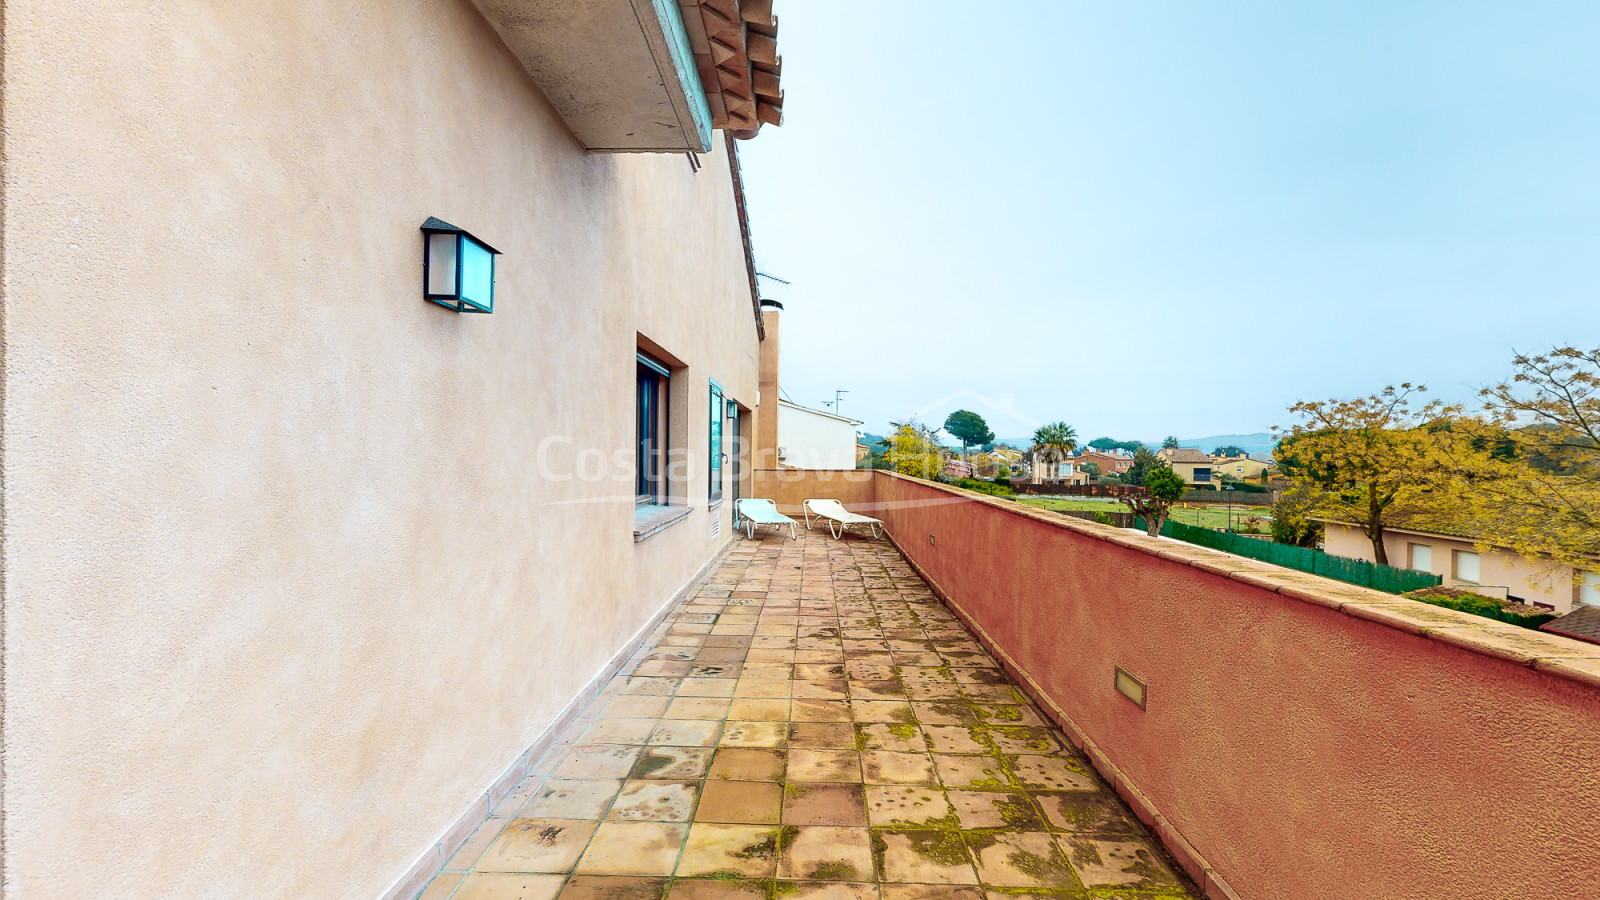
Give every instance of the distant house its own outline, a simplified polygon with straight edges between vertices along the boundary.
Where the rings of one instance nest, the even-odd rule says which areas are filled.
[[[1158,457],[1166,461],[1176,473],[1192,486],[1212,486],[1214,467],[1211,456],[1197,449],[1189,448],[1164,448],[1157,453]]]
[[[1087,476],[1077,469],[1072,458],[1051,447],[1040,447],[1033,450],[1030,456],[1031,462],[1031,481],[1036,484],[1049,483],[1074,484],[1087,484]]]
[[[863,460],[869,457],[871,453],[870,447],[865,443],[858,440],[855,446],[855,458],[858,463]]]
[[[1079,454],[1073,461],[1077,470],[1081,471],[1086,463],[1095,463],[1098,467],[1100,474],[1107,475],[1115,474],[1119,475],[1129,470],[1133,463],[1133,455],[1120,451],[1111,452],[1096,450],[1090,450]]]
[[[783,467],[806,469],[854,469],[859,453],[856,429],[863,422],[824,411],[803,406],[781,399],[778,405],[778,463]]]
[[[1391,566],[1429,572],[1443,577],[1444,585],[1565,613],[1579,606],[1600,606],[1600,573],[1576,571],[1570,566],[1555,566],[1547,561],[1528,558],[1507,549],[1490,547],[1480,550],[1474,537],[1403,528],[1386,528],[1384,542],[1385,552]],[[1372,543],[1359,527],[1334,521],[1324,521],[1326,553],[1375,563]]]
[[[1247,456],[1233,457],[1213,456],[1212,461],[1213,477],[1219,481],[1224,478],[1242,481],[1259,479],[1263,473],[1276,468],[1274,463],[1255,459]]]
[[[973,478],[975,473],[974,465],[957,457],[951,457],[946,461],[943,471],[944,476],[955,478]]]

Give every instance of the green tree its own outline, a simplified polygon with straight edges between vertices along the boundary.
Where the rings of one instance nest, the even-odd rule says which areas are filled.
[[[943,471],[944,457],[937,440],[938,429],[930,429],[913,419],[907,422],[890,422],[894,431],[887,440],[889,447],[885,456],[890,468],[902,474],[935,481]]]
[[[1122,475],[1121,480],[1124,485],[1144,485],[1147,474],[1157,468],[1167,467],[1167,463],[1146,447],[1141,446],[1134,454],[1133,460],[1129,467]]]
[[[1119,498],[1134,515],[1143,517],[1146,521],[1147,533],[1151,536],[1158,536],[1170,512],[1171,506],[1182,497],[1189,485],[1163,461],[1144,475],[1145,496],[1124,496]]]
[[[1321,523],[1308,517],[1314,514],[1316,495],[1315,489],[1301,486],[1283,492],[1273,506],[1271,532],[1274,542],[1303,547],[1314,547],[1323,539],[1324,529]]]
[[[1211,454],[1215,456],[1234,457],[1241,457],[1247,455],[1245,451],[1236,445],[1227,445],[1215,448]]]
[[[1055,422],[1040,427],[1033,435],[1033,445],[1035,449],[1054,449],[1066,458],[1075,454],[1078,444],[1075,429],[1064,422]]]
[[[984,419],[976,413],[968,410],[958,410],[949,414],[944,424],[944,430],[962,443],[963,458],[965,458],[970,445],[991,445],[996,435],[988,428]]]
[[[1460,410],[1435,401],[1413,410],[1412,399],[1426,388],[1404,384],[1353,400],[1301,401],[1289,409],[1301,418],[1277,447],[1280,464],[1293,483],[1307,490],[1310,514],[1359,526],[1372,544],[1376,563],[1388,565],[1383,537],[1390,524],[1401,520],[1418,525],[1449,520],[1458,515],[1469,471],[1488,475],[1483,465],[1489,455],[1472,450],[1466,434],[1446,426]]]
[[[1468,420],[1464,425],[1473,432],[1474,447],[1486,449],[1498,468],[1497,477],[1470,479],[1469,516],[1472,528],[1486,541],[1525,555],[1596,572],[1600,553],[1600,348],[1585,351],[1567,345],[1539,355],[1518,354],[1513,358],[1514,378],[1482,391],[1488,421]]]
[[[1129,453],[1133,453],[1144,446],[1141,442],[1133,440],[1121,441],[1108,437],[1099,437],[1088,443],[1089,448],[1106,452],[1117,450],[1123,450]]]
[[[1162,444],[1162,449],[1177,449],[1180,445],[1179,439],[1169,434],[1164,440]]]
[[[1081,470],[1092,477],[1097,478],[1101,475],[1100,466],[1093,461],[1082,464]]]

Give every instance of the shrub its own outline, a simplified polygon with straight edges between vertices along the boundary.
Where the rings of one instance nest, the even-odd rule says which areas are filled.
[[[1435,588],[1425,588],[1402,595],[1429,604],[1464,612],[1535,630],[1541,625],[1556,618],[1555,614],[1541,613],[1527,613],[1509,607],[1505,601],[1457,589]]]
[[[960,478],[953,483],[959,487],[993,496],[1000,496],[1011,497],[1016,494],[1009,484],[1002,484],[986,480],[981,480],[969,478]]]

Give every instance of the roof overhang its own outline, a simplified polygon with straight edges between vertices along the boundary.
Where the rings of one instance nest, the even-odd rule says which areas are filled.
[[[753,137],[762,125],[782,122],[781,61],[776,52],[776,23],[770,0],[473,0],[586,149],[592,152],[710,152],[713,129],[724,129],[737,138]]]
[[[540,87],[582,145],[591,152],[708,152],[711,148],[712,116],[677,0],[473,0],[477,6]]]

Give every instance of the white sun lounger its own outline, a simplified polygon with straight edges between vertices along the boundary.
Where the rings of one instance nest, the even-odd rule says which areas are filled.
[[[744,523],[748,537],[753,539],[755,528],[760,525],[772,525],[780,528],[786,524],[789,528],[792,540],[797,539],[796,527],[798,523],[791,518],[778,512],[774,500],[768,499],[749,498],[737,500],[736,511]]]
[[[841,538],[851,525],[868,525],[873,537],[878,538],[878,529],[883,523],[878,519],[849,512],[838,499],[806,499],[802,506],[808,529],[812,528],[810,516],[814,514],[821,520],[826,520],[835,539]]]

